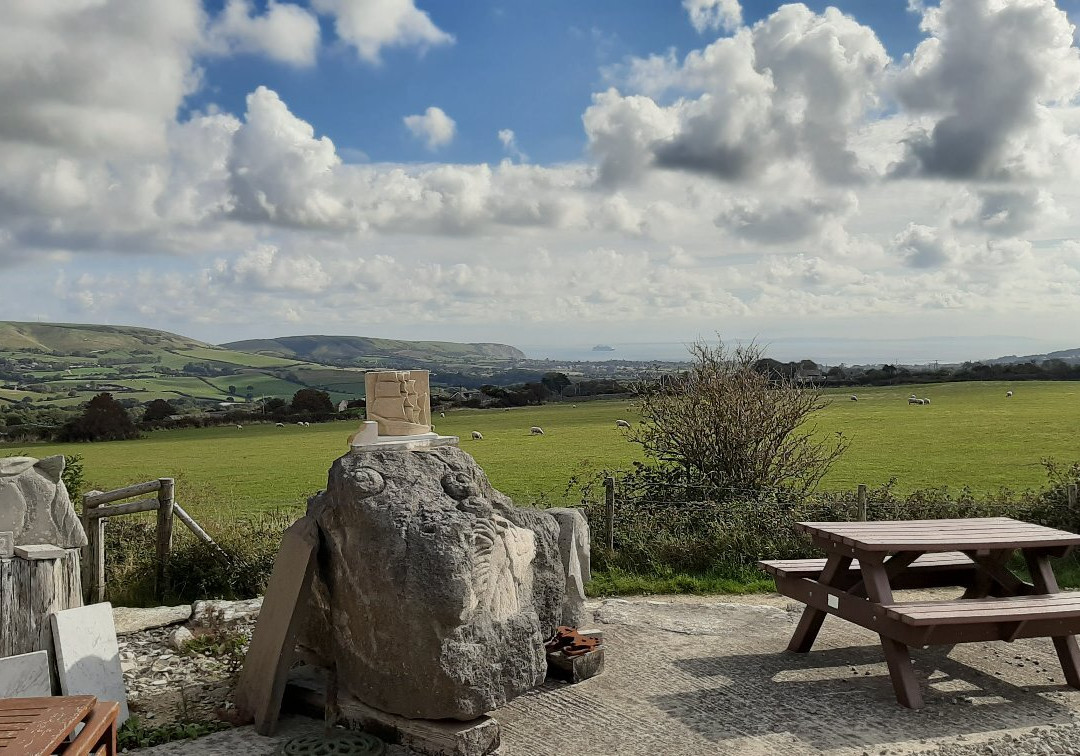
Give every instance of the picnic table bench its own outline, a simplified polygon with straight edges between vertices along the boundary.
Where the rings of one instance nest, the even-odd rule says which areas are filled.
[[[1080,631],[1080,593],[1060,593],[1049,559],[1066,555],[1080,543],[1080,535],[1003,517],[906,521],[844,522],[806,522],[795,525],[829,555],[825,559],[765,560],[759,565],[774,576],[778,591],[807,605],[787,649],[802,653],[810,651],[826,615],[833,614],[878,633],[898,701],[909,708],[920,708],[924,702],[911,666],[909,647],[1035,637],[1051,637],[1068,684],[1080,689],[1080,650],[1074,635]],[[891,591],[895,588],[916,588],[959,585],[966,589],[960,600],[895,602]],[[1016,550],[1022,553],[1033,582],[1024,582],[1006,567]]]
[[[48,756],[57,753],[67,756],[85,756],[92,753],[104,756],[115,756],[119,703],[99,700],[93,695],[68,696],[0,699],[0,755],[25,756]],[[71,738],[80,723],[83,728]]]

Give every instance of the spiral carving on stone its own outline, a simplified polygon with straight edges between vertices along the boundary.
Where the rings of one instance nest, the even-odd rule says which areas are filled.
[[[366,467],[362,467],[353,471],[351,476],[358,492],[364,497],[370,497],[380,493],[386,488],[386,483],[381,473],[376,470]]]

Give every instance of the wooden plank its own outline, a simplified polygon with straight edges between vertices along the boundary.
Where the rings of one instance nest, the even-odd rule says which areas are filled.
[[[105,756],[112,756],[116,755],[117,720],[120,710],[119,703],[106,701],[97,701],[79,733],[66,748],[64,753],[79,754],[99,753],[99,749],[104,749]]]
[[[108,506],[100,506],[87,510],[86,515],[87,520],[138,513],[156,510],[159,506],[159,502],[157,498],[146,498],[130,502]]]
[[[274,565],[259,617],[237,686],[234,699],[243,718],[254,718],[256,732],[265,735],[271,735],[276,727],[288,674],[295,656],[296,637],[308,607],[309,591],[317,555],[319,538],[318,529],[313,518],[304,516],[285,531]]]
[[[912,606],[897,604],[883,607],[889,617],[913,626],[974,624],[985,623],[1022,622],[1035,619],[1080,619],[1080,600],[1057,602],[1050,601],[1034,602],[1028,600],[1036,597],[1021,596],[1002,599],[963,599],[953,602],[941,602]],[[1009,603],[1019,598],[1025,600],[1023,605],[1014,606]]]
[[[810,559],[776,560],[764,560],[758,563],[760,567],[768,572],[779,576],[812,577],[821,573],[827,561],[824,557]],[[952,551],[922,554],[908,567],[912,570],[943,569],[957,567],[966,567],[974,569],[975,565],[972,559],[961,552]],[[854,560],[848,569],[857,572],[860,568],[858,560]]]
[[[161,480],[159,479],[105,492],[89,493],[83,497],[84,507],[96,507],[100,505],[157,491],[161,488]]]
[[[811,606],[807,605],[788,645],[788,650],[797,653],[805,653],[810,651],[827,613]],[[847,570],[851,563],[851,558],[841,555],[834,554],[829,556],[827,564],[820,578],[820,583],[826,587],[831,585]]]
[[[1075,635],[1071,634],[1053,635],[1052,640],[1067,683],[1074,688],[1080,688],[1080,650]],[[1056,594],[1060,590],[1047,556],[1043,554],[1024,552],[1024,556],[1036,590],[1048,594]]]
[[[923,700],[919,684],[915,677],[907,645],[883,634],[879,636],[890,673],[890,677],[898,702],[909,708],[916,709],[922,708]],[[884,564],[871,561],[864,563],[862,571],[868,596],[874,602],[880,605],[892,603],[892,591]]]

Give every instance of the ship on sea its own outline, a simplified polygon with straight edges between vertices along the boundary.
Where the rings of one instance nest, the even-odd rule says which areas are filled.
[[[615,348],[609,345],[604,344],[600,344],[593,347],[591,351],[598,352],[602,352],[615,351]]]

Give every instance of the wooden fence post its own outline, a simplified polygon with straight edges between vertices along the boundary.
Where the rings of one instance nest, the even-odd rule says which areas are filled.
[[[99,505],[92,499],[103,492],[94,490],[86,493],[83,498],[82,522],[88,542],[82,557],[83,590],[86,603],[90,604],[104,602],[106,591],[105,558],[105,542],[104,533],[106,517],[93,517],[94,511]]]
[[[614,530],[615,508],[615,482],[613,477],[606,477],[604,480],[605,494],[607,535],[608,549],[614,550]]]
[[[1068,506],[1070,513],[1076,513],[1078,498],[1078,488],[1077,484],[1069,484],[1067,487],[1067,494]]]
[[[157,522],[157,560],[156,589],[159,600],[163,600],[167,589],[168,571],[168,563],[172,544],[174,507],[174,478],[159,478],[160,486],[158,493]]]
[[[864,484],[858,484],[857,495],[857,502],[858,506],[857,519],[863,522],[867,521],[868,513],[867,509],[868,505],[868,501],[867,486]]]

